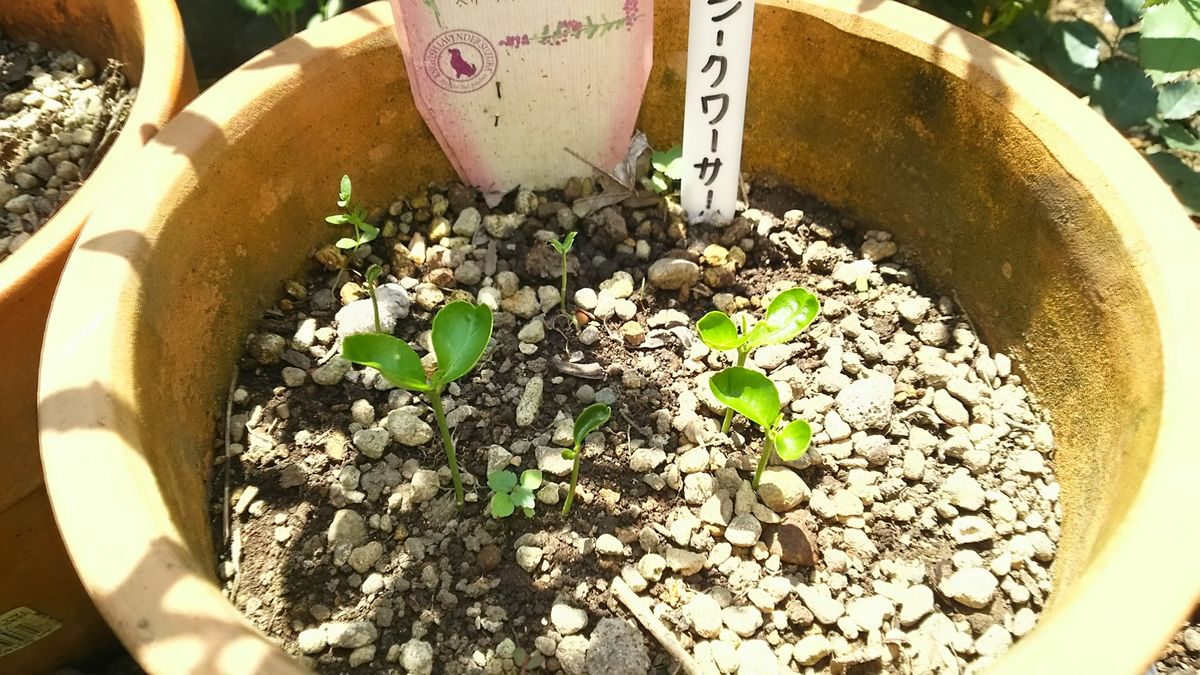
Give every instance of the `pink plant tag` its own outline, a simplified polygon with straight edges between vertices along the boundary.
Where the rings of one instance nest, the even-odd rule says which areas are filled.
[[[398,37],[418,109],[462,179],[494,199],[518,186],[536,189],[557,186],[570,176],[590,173],[590,168],[571,152],[604,169],[617,165],[628,149],[652,62],[653,28],[653,0],[589,0],[569,3],[556,0],[391,0]]]

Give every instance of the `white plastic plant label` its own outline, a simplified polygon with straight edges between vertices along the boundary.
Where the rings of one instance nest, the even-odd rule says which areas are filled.
[[[681,183],[681,204],[691,222],[712,221],[728,222],[733,218],[740,181],[740,164],[755,1],[751,0],[691,0],[690,11],[683,150],[684,173]]]
[[[63,625],[60,621],[39,613],[31,609],[23,607],[19,607],[0,615],[0,658],[34,643],[59,629]]]
[[[556,0],[391,0],[400,44],[415,100],[424,118],[462,179],[493,198],[518,186],[545,188],[559,185],[570,176],[588,174],[592,170],[571,152],[602,168],[617,165],[629,145],[652,61],[653,0],[590,0],[566,3]]]

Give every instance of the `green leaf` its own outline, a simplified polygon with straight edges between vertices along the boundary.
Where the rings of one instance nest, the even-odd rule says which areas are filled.
[[[802,288],[793,288],[782,293],[771,302],[762,321],[751,330],[747,338],[747,346],[751,349],[766,345],[786,343],[795,337],[812,323],[819,313],[820,305],[815,295]]]
[[[764,429],[770,429],[780,414],[780,404],[778,392],[772,382],[760,373],[739,367],[731,367],[719,372],[710,379],[710,388],[717,399],[727,406],[751,420]]]
[[[252,12],[258,15],[267,15],[272,11],[266,0],[237,0],[238,6],[245,10]]]
[[[1167,152],[1160,152],[1148,155],[1147,160],[1152,164],[1164,181],[1168,183],[1181,203],[1191,215],[1200,215],[1200,176],[1179,158]]]
[[[365,280],[370,284],[374,284],[382,273],[382,269],[380,265],[376,264],[372,264],[365,272]]]
[[[360,245],[357,240],[344,237],[335,242],[336,247],[347,250],[356,248]]]
[[[509,516],[514,512],[515,506],[509,495],[505,493],[496,493],[491,496],[490,509],[494,518],[505,518]]]
[[[456,301],[440,309],[432,321],[432,341],[438,364],[438,370],[434,380],[440,385],[456,380],[470,371],[476,364],[486,349],[491,336],[493,319],[491,309],[486,305],[477,305],[464,301]]]
[[[741,335],[730,317],[721,311],[710,311],[696,322],[697,330],[703,343],[711,349],[723,351],[742,348],[749,336]]]
[[[1164,85],[1160,88],[1158,94],[1158,113],[1162,118],[1171,120],[1188,118],[1200,111],[1200,84],[1189,79]]]
[[[343,225],[351,223],[349,215],[343,214],[337,214],[335,215],[327,216],[325,219],[327,223],[338,225]]]
[[[427,391],[431,389],[419,356],[406,342],[392,336],[378,333],[350,335],[343,340],[342,355],[349,361],[374,368],[380,372],[389,382],[398,387],[414,391]]]
[[[562,243],[565,252],[570,252],[573,248],[573,247],[577,233],[577,231],[570,231],[566,236]]]
[[[1157,93],[1150,78],[1135,64],[1124,59],[1108,59],[1096,70],[1091,101],[1094,107],[1098,107],[1111,124],[1122,130],[1144,123],[1156,114],[1157,102]]]
[[[521,486],[515,486],[510,494],[512,502],[517,506],[526,509],[533,509],[536,505],[534,494],[531,490]]]
[[[670,185],[664,173],[654,173],[650,178],[652,188],[657,192],[664,193],[670,189]]]
[[[528,469],[521,474],[520,481],[521,486],[529,490],[535,490],[541,486],[543,482],[543,475],[541,471],[536,469]]]
[[[1092,84],[1093,72],[1099,63],[1100,49],[1103,37],[1093,25],[1085,21],[1077,21],[1056,22],[1051,24],[1047,43],[1043,51],[1044,61],[1051,72],[1064,83],[1079,91],[1088,92]]]
[[[487,482],[492,491],[498,493],[509,493],[517,484],[517,476],[511,471],[503,470],[494,472],[488,475]]]
[[[605,403],[594,403],[582,411],[575,420],[573,438],[575,448],[579,448],[588,434],[593,432],[607,422],[611,417],[611,408]]]
[[[1139,59],[1144,68],[1168,73],[1188,71],[1200,67],[1200,9],[1196,0],[1174,0],[1148,9],[1142,19]]]
[[[343,175],[340,183],[339,192],[338,206],[343,208],[347,206],[351,198],[351,178],[347,175]]]
[[[1142,6],[1142,0],[1105,0],[1105,5],[1109,13],[1118,27],[1125,28],[1134,24],[1139,20]]]
[[[1160,134],[1168,147],[1174,149],[1185,150],[1193,152],[1200,152],[1200,140],[1196,137],[1181,124],[1169,124],[1160,130]]]
[[[808,422],[802,419],[797,419],[790,423],[774,436],[775,449],[780,458],[786,461],[793,461],[800,458],[808,449],[812,436],[812,430]]]
[[[526,518],[531,518],[534,516],[535,512],[533,508],[523,508],[522,511]]]

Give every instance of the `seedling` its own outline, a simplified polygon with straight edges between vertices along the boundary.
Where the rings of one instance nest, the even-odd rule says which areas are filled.
[[[651,159],[653,173],[648,179],[650,187],[660,194],[668,192],[673,186],[675,182],[682,179],[684,171],[684,164],[681,145],[677,145],[665,151],[653,152]]]
[[[377,264],[372,264],[366,271],[364,277],[365,277],[366,287],[372,303],[374,315],[375,332],[382,333],[381,323],[377,297],[377,279],[382,273],[382,268]]]
[[[737,350],[737,367],[742,367],[750,353],[757,347],[785,343],[791,340],[811,324],[819,313],[820,306],[816,296],[802,288],[792,288],[778,295],[769,305],[763,319],[748,332],[744,316],[740,329],[727,314],[720,311],[710,311],[697,322],[697,330],[702,341],[711,349],[722,351]],[[733,407],[727,410],[721,429],[722,434],[728,432],[732,421]]]
[[[526,518],[532,518],[536,504],[534,491],[543,484],[542,472],[533,468],[522,472],[519,480],[514,472],[506,470],[494,472],[488,475],[488,484],[493,493],[490,503],[491,514],[495,518],[505,518],[513,514],[516,508],[521,508]]]
[[[545,657],[539,652],[535,651],[531,653],[521,647],[517,647],[513,653],[513,663],[520,668],[518,675],[526,675],[526,673],[536,670],[545,665]]]
[[[752,483],[752,488],[757,489],[763,472],[773,450],[785,461],[798,460],[807,450],[811,441],[812,431],[808,422],[802,419],[796,419],[784,426],[779,396],[774,384],[762,374],[742,367],[730,367],[715,375],[710,381],[710,387],[714,395],[725,405],[743,415],[764,430],[765,436],[763,448]]]
[[[285,37],[295,34],[300,28],[297,15],[305,8],[306,0],[237,0],[237,4],[246,10],[261,16],[269,15],[272,19],[280,33]],[[305,27],[310,28],[319,23],[327,20],[342,11],[343,0],[324,0],[317,3],[317,12],[310,17]]]
[[[567,257],[573,248],[573,246],[577,232],[571,230],[561,241],[557,238],[552,239],[550,243],[553,248],[560,253],[561,259],[561,311],[563,315],[567,315],[566,306],[568,265]]]
[[[611,417],[611,408],[605,403],[594,403],[583,410],[575,420],[573,435],[573,448],[562,452],[562,458],[573,460],[572,472],[567,496],[562,513],[564,517],[568,515],[574,498],[580,468],[581,446],[588,435],[606,423]]]
[[[347,360],[376,369],[393,385],[411,391],[423,392],[428,397],[438,425],[451,473],[458,509],[464,506],[464,494],[453,442],[446,422],[441,395],[444,388],[473,369],[486,349],[492,333],[493,317],[489,307],[457,300],[439,310],[432,322],[432,342],[438,365],[432,376],[428,376],[418,355],[406,342],[387,334],[373,333],[348,336],[343,342],[342,353]]]
[[[367,211],[360,206],[351,204],[351,181],[348,175],[344,175],[341,180],[337,205],[346,212],[326,217],[326,222],[336,225],[353,225],[355,238],[344,237],[335,242],[335,246],[344,250],[351,250],[356,254],[361,246],[374,240],[379,235],[379,229],[366,221]]]

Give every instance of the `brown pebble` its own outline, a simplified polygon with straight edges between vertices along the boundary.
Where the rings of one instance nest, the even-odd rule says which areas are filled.
[[[495,545],[490,544],[481,548],[478,557],[479,564],[484,572],[489,572],[497,568],[501,562],[502,552],[500,548]]]

